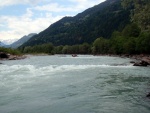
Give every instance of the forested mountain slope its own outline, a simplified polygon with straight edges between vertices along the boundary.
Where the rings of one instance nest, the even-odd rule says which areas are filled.
[[[119,31],[121,31],[129,22],[130,24],[130,13],[129,9],[127,10],[124,9],[121,4],[121,0],[106,0],[106,1],[93,7],[88,9],[81,13],[73,17],[65,17],[53,24],[48,27],[48,28],[37,35],[33,36],[30,40],[23,44],[21,47],[38,45],[51,42],[52,44],[56,46],[61,45],[68,45],[81,44],[85,42],[90,43],[92,43],[96,38],[101,37],[110,38],[112,33],[116,30]]]

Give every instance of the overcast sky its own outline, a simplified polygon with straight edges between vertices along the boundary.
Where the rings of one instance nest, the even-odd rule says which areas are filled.
[[[83,11],[88,8],[98,4],[106,0],[0,0],[0,41],[4,40],[17,39],[21,38],[22,36],[27,35],[30,33],[38,33],[42,31],[52,24],[60,19],[65,16],[74,16],[79,13]]]

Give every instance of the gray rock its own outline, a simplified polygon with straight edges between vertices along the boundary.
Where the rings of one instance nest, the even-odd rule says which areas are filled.
[[[134,63],[133,67],[134,66],[148,66],[149,64],[149,63],[145,61],[142,61]]]

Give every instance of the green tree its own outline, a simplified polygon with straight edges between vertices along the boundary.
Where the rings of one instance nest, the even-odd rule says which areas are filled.
[[[62,54],[62,52],[63,46],[57,46],[55,47],[54,48],[54,53],[58,54]]]
[[[31,48],[32,47],[28,46],[24,48],[23,53],[31,53]]]
[[[67,45],[63,47],[62,52],[64,54],[68,54],[68,52],[69,46]]]
[[[150,33],[148,32],[142,32],[137,41],[136,50],[140,53],[145,53],[150,54]]]
[[[129,37],[138,37],[141,31],[141,30],[138,26],[137,24],[133,23],[128,25],[123,29],[122,34],[122,36]]]
[[[52,43],[50,43],[42,45],[42,49],[44,53],[52,54],[52,52],[54,48]]]
[[[139,27],[143,30],[141,31],[150,31],[150,0],[123,0],[122,3],[123,7],[127,9],[130,7],[133,7],[131,11],[131,21],[137,23]]]
[[[108,53],[109,47],[110,45],[108,40],[103,38],[104,37],[99,37],[101,38],[98,38],[94,41],[92,49],[92,53],[97,54],[103,54]]]
[[[91,49],[90,45],[88,43],[84,43],[80,45],[79,46],[79,53],[82,54],[89,54]]]
[[[136,43],[135,39],[137,38],[131,37],[125,42],[124,41],[123,49],[123,53],[126,54],[135,54],[136,52]]]
[[[79,45],[73,45],[71,48],[72,54],[78,54],[79,52]]]

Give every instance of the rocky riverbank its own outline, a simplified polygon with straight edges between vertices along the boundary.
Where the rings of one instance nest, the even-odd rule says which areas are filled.
[[[142,54],[138,55],[133,55],[127,54],[119,55],[109,54],[106,56],[111,56],[125,58],[129,58],[133,61],[129,62],[133,64],[133,66],[150,66],[150,55],[146,55]],[[100,54],[99,56],[101,56]],[[102,56],[103,56],[103,55],[102,54]]]
[[[138,55],[131,55],[127,54],[119,55],[114,55],[110,54],[106,56],[112,56],[124,58],[129,58],[133,61],[129,62],[133,64],[133,66],[146,66],[144,67],[149,66],[150,66],[150,55],[146,55],[142,54]],[[101,56],[100,54],[99,56]],[[102,54],[102,56],[103,56],[103,55]]]
[[[150,55],[135,55],[130,57],[132,58],[130,59],[137,59],[135,60],[137,61],[133,62],[133,66],[149,66],[150,64]]]
[[[27,56],[21,55],[14,55],[2,52],[0,52],[0,60],[19,60],[27,58],[25,57]]]

